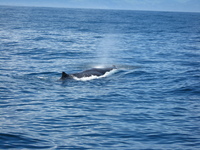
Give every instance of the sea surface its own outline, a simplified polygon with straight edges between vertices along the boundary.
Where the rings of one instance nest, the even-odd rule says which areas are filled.
[[[200,150],[200,13],[167,12],[112,10],[78,9],[26,7],[16,7],[0,6],[0,149],[21,149],[25,150],[38,149],[58,150],[62,149],[97,150]],[[76,80],[72,79],[63,81],[59,80],[63,71],[70,74],[96,67],[110,67],[116,65],[117,70],[102,77]]]

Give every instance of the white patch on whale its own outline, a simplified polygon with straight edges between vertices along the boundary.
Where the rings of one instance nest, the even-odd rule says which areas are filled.
[[[84,77],[80,78],[73,76],[72,75],[73,79],[80,81],[87,81],[97,79],[106,77],[111,75],[117,71],[117,69],[113,69],[110,71],[105,73],[104,75],[100,76],[92,75],[88,77]]]

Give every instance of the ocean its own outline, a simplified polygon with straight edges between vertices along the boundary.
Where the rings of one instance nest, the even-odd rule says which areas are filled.
[[[200,13],[139,11],[121,10],[70,9],[66,8],[22,7],[0,6],[0,149],[21,149],[25,150],[38,149],[53,149],[58,150],[62,149],[99,150],[200,150]],[[113,64],[117,67],[115,71],[104,76],[78,80],[74,79],[59,81],[63,71],[70,74],[96,67],[111,67]]]

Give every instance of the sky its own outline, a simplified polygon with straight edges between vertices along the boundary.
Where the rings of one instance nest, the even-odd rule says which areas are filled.
[[[104,9],[112,9],[133,10],[140,10],[161,11],[170,11],[191,12],[200,12],[200,0],[0,0],[0,5],[4,5],[23,6],[31,6],[52,7],[56,7],[77,8],[85,8]]]

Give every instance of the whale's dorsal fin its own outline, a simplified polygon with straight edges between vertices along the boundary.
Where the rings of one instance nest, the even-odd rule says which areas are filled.
[[[70,75],[69,75],[64,72],[62,72],[62,76],[61,79],[65,79],[70,77]]]

